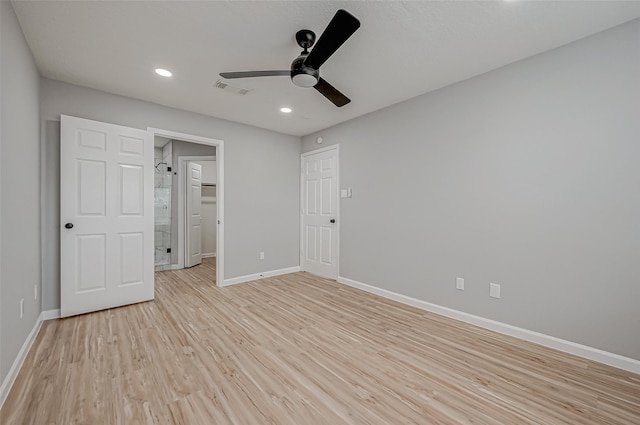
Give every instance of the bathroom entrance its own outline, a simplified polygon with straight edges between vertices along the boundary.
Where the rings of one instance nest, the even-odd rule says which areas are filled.
[[[200,263],[186,260],[194,255],[207,260],[208,264],[216,260],[221,252],[220,241],[220,221],[218,200],[221,190],[219,183],[219,146],[156,133],[154,137],[154,210],[155,216],[154,249],[155,271],[182,269]],[[196,181],[189,171],[193,168],[199,170]],[[194,180],[198,183],[196,188],[192,187]]]

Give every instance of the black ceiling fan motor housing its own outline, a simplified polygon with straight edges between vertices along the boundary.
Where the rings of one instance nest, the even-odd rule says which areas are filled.
[[[291,68],[291,75],[292,79],[295,75],[303,74],[307,74],[313,76],[317,82],[319,80],[320,76],[319,70],[310,67],[305,65],[304,62],[308,54],[302,54],[295,59],[292,63]]]

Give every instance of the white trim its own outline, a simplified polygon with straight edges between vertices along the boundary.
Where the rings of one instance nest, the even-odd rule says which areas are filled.
[[[340,144],[335,144],[329,146],[302,153],[300,157],[300,203],[299,201],[300,225],[299,261],[301,270],[302,272],[303,258],[303,239],[304,235],[302,211],[303,206],[304,186],[304,181],[303,158],[312,155],[325,152],[336,149],[336,184],[337,188],[336,193],[336,247],[336,255],[335,259],[336,263],[336,276],[330,279],[337,279],[340,274],[340,231],[341,227],[340,206],[341,202],[340,191]]]
[[[177,196],[178,202],[178,222],[177,226],[178,232],[177,236],[178,240],[178,268],[183,268],[187,267],[187,262],[186,258],[187,254],[186,249],[186,243],[187,233],[184,229],[188,226],[185,221],[186,211],[186,192],[187,182],[186,178],[187,172],[186,168],[189,161],[216,161],[216,156],[178,156],[178,165],[175,169],[179,170],[178,177],[178,182],[177,186],[178,190]],[[218,164],[216,162],[216,169]]]
[[[155,135],[165,137],[171,139],[207,145],[216,146],[223,143],[223,141],[206,137],[199,136],[166,130],[151,127],[147,127],[147,131],[151,131]]]
[[[60,318],[61,317],[60,313],[60,309],[54,309],[50,310],[42,311],[41,316],[43,321],[51,320]]]
[[[227,286],[247,282],[280,275],[298,272],[300,271],[300,267],[298,265],[293,267],[285,268],[248,275],[227,279],[223,282],[225,283],[221,286]]]
[[[640,360],[630,358],[573,342],[507,324],[456,310],[417,299],[373,286],[347,278],[339,276],[337,280],[340,283],[421,309],[497,332],[506,335],[541,345],[628,371],[633,373],[640,374]]]
[[[305,152],[301,154],[301,157],[304,157],[312,155],[329,151],[335,149],[339,149],[340,144],[333,144],[335,145],[330,145],[325,147]]]
[[[42,312],[37,319],[32,330],[31,331],[23,344],[0,388],[0,407],[1,409],[14,383],[28,353],[40,330],[43,319],[44,312]]]
[[[146,129],[155,137],[156,135],[173,139],[212,146],[216,147],[217,180],[216,185],[218,228],[216,234],[216,247],[219,260],[218,259],[216,270],[216,285],[221,287],[224,280],[224,178],[224,141],[210,138],[192,135],[149,127]]]
[[[203,253],[202,256],[202,258],[209,258],[216,257],[216,253]]]

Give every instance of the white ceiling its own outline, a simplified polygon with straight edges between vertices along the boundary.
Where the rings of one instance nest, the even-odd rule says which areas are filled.
[[[46,77],[294,135],[305,135],[587,36],[640,16],[640,1],[231,1],[49,1],[13,0],[13,5],[40,72]],[[298,29],[309,28],[319,35],[339,8],[345,8],[361,21],[361,28],[321,68],[322,76],[353,100],[344,108],[336,108],[315,90],[295,87],[287,76],[224,81],[251,90],[244,96],[214,88],[220,71],[287,69],[300,51],[293,36]],[[157,67],[167,68],[175,74],[169,80],[152,73]],[[295,111],[287,116],[278,110],[283,105],[291,106]]]

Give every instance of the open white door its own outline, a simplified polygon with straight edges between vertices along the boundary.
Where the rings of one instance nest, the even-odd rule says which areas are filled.
[[[150,300],[154,298],[153,144],[146,131],[62,115],[61,120],[61,237],[61,313],[63,317]]]
[[[337,145],[329,148],[302,154],[302,185],[301,220],[302,226],[301,239],[301,270],[336,280],[338,272],[337,213],[338,195],[338,152]]]
[[[186,208],[187,226],[188,226],[186,246],[186,267],[191,267],[202,263],[202,243],[201,236],[202,232],[201,221],[201,210],[202,170],[199,164],[189,161],[187,164],[187,191]]]

